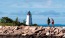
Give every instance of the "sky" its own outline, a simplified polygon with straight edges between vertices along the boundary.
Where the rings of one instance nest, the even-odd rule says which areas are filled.
[[[22,22],[25,18],[26,20],[26,16],[29,10],[30,12],[31,10],[32,18],[33,23],[42,24],[47,24],[47,20],[49,16],[50,19],[53,18],[55,22],[55,24],[65,24],[65,19],[64,21],[65,17],[65,0],[0,0],[0,18],[3,17],[8,17],[14,20],[17,18],[15,17],[18,17],[20,22]]]

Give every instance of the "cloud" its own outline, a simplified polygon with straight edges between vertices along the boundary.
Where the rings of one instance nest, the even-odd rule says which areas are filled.
[[[38,12],[34,14],[38,15],[49,16],[59,16],[60,14],[60,13],[53,10],[48,10],[50,11]]]
[[[48,0],[46,3],[45,7],[48,8],[51,6],[52,2],[52,0]]]
[[[54,1],[52,0],[34,0],[32,1],[32,0],[27,0],[27,1],[26,0],[10,0],[11,1],[7,0],[6,2],[5,0],[1,1],[0,5],[1,5],[1,7],[4,7],[6,9],[7,8],[13,9],[14,8],[15,9],[15,8],[65,8],[63,5],[62,5],[63,3],[60,4],[60,2],[57,3],[57,0]],[[56,1],[56,2],[55,2]],[[62,1],[61,2],[62,2]],[[57,4],[56,3],[57,3]],[[4,6],[5,6],[5,7]],[[6,7],[6,8],[5,7]]]
[[[23,3],[23,1],[16,3],[16,2],[10,5],[10,7],[15,8],[49,8],[51,6],[52,2],[52,0],[32,0],[34,1],[30,0],[32,1],[28,0],[30,1],[24,1]]]
[[[1,15],[6,13],[4,13],[4,12],[0,12]]]
[[[52,10],[53,11],[47,11],[42,14],[44,15],[60,15],[60,13],[56,12]]]
[[[10,13],[9,15],[16,15],[17,16],[26,15],[26,13],[18,12],[14,13]]]
[[[32,0],[22,1],[20,0],[19,2],[13,2],[13,3],[10,3],[10,6],[9,7],[11,7],[11,8],[65,8],[64,6],[65,6],[64,4],[65,4],[65,3],[62,3],[62,0],[61,3],[60,2],[57,2],[57,0],[53,1],[53,0],[33,0],[33,1]],[[21,2],[20,2],[21,1]],[[56,1],[56,2],[55,1]]]

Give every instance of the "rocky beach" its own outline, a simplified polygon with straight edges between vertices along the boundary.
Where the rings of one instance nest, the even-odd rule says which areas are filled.
[[[65,28],[61,27],[48,27],[36,26],[26,26],[22,25],[20,26],[0,26],[0,38],[65,38]]]

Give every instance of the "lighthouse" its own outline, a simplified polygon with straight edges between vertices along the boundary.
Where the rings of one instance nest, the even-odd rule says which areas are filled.
[[[26,23],[26,25],[32,25],[32,16],[30,10],[27,14]]]

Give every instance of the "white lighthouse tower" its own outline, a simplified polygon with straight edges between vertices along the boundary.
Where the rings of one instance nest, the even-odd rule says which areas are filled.
[[[32,25],[32,16],[30,10],[27,15],[26,21],[26,25]]]

